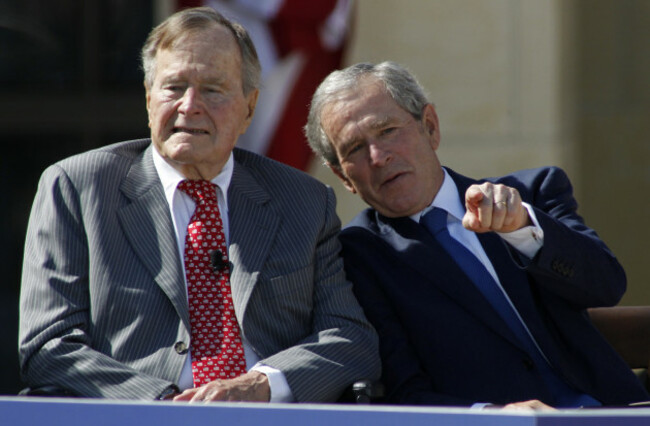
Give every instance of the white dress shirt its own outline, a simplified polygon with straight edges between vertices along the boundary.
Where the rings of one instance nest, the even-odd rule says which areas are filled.
[[[178,184],[186,178],[162,158],[154,146],[153,153],[154,165],[163,186],[164,192],[169,206],[177,241],[180,259],[184,259],[185,240],[188,224],[195,210],[195,204],[189,195],[177,189]],[[281,371],[266,365],[259,363],[260,357],[252,350],[251,346],[242,335],[243,345],[247,369],[263,372],[268,378],[271,391],[271,402],[293,402],[294,398],[284,375]],[[227,245],[229,241],[229,222],[227,193],[231,180],[234,167],[234,159],[232,153],[221,171],[211,182],[217,186],[217,198],[223,224],[223,229]],[[189,351],[177,385],[182,390],[193,387],[193,377],[191,367],[191,351]],[[187,290],[187,281],[185,285]]]

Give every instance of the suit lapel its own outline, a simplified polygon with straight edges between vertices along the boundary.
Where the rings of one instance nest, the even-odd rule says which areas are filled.
[[[231,279],[233,300],[240,325],[245,317],[245,310],[269,251],[275,238],[280,221],[279,217],[268,204],[270,196],[257,182],[245,166],[236,161],[228,194],[230,236],[229,255],[232,268]]]
[[[543,341],[546,334],[544,327],[539,318],[528,282],[528,275],[524,269],[518,267],[504,241],[496,233],[491,232],[487,233],[476,234],[484,250],[491,262],[499,278],[500,283],[531,333],[536,339],[540,345],[545,346]],[[473,180],[447,169],[457,185],[460,199],[464,200],[465,192],[470,185],[484,181]]]
[[[409,218],[389,219],[382,218],[395,230],[384,235],[391,245],[398,247],[398,254],[406,264],[416,269],[425,277],[479,320],[515,345],[521,347],[519,342],[506,323],[442,246],[422,227]],[[491,261],[504,288],[528,325],[532,303],[528,287],[520,285],[528,281],[525,272],[514,265],[504,244],[495,233],[478,234],[479,240]],[[457,187],[459,198],[463,201],[467,187],[478,182],[447,169]],[[435,277],[431,277],[431,259],[437,259]]]
[[[551,342],[551,338],[537,308],[527,273],[523,268],[518,267],[506,245],[495,233],[479,234],[479,239],[492,263],[504,289],[515,306],[526,326],[548,359],[552,361],[552,365],[560,365],[562,358],[556,350],[557,346]]]
[[[189,330],[189,318],[183,274],[168,204],[153,164],[150,145],[134,163],[126,178],[121,185],[121,190],[132,202],[117,212],[126,237],[130,242],[137,256],[149,271],[156,282],[171,301],[183,322]]]
[[[479,240],[490,260],[499,278],[500,283],[523,317],[528,307],[532,306],[533,302],[528,286],[522,284],[527,284],[528,280],[526,272],[517,266],[512,258],[505,244],[498,235],[491,233],[486,233],[482,234],[477,234]],[[525,322],[528,323],[525,318]]]
[[[382,233],[382,237],[389,244],[396,249],[396,255],[403,264],[418,271],[427,281],[436,286],[470,314],[517,346],[520,346],[511,330],[481,293],[448,253],[424,228],[409,218],[399,218],[393,219],[379,218],[390,225],[387,232]],[[434,270],[431,266],[433,261],[436,265]]]

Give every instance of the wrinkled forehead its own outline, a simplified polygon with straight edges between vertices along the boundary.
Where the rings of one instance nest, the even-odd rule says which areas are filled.
[[[239,52],[239,47],[232,32],[227,28],[220,24],[215,23],[206,27],[189,29],[179,33],[172,37],[170,35],[169,40],[162,40],[159,46],[159,50],[171,50],[182,49],[189,45],[199,42],[203,42],[210,43],[215,49],[226,50],[231,50]]]
[[[210,31],[223,25],[216,22],[194,21],[171,20],[165,23],[155,30],[155,34],[153,37],[157,49],[168,49],[179,40],[187,36]]]
[[[156,53],[158,63],[161,58],[170,54],[176,57],[183,57],[188,58],[193,62],[211,64],[218,68],[232,67],[233,70],[241,70],[242,59],[239,47],[234,37],[226,27],[216,24],[209,28],[197,29],[185,33],[174,39],[165,45],[161,44]]]

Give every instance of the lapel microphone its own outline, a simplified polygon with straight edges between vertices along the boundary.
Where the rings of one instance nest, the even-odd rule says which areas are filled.
[[[223,259],[223,255],[221,251],[219,250],[213,250],[210,255],[211,263],[214,273],[218,273],[224,269],[227,265],[227,264]]]

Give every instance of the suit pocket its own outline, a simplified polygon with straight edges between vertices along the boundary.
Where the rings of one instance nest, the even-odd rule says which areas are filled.
[[[313,268],[310,266],[283,275],[270,278],[266,286],[264,286],[263,297],[267,299],[272,299],[280,297],[288,299],[289,302],[311,300],[313,284]]]
[[[309,335],[313,321],[313,268],[309,266],[290,273],[278,276],[261,278],[256,285],[254,297],[251,297],[249,306],[246,310],[246,320],[244,320],[244,329],[248,325],[250,330],[263,341],[268,353],[273,353],[289,347]]]

